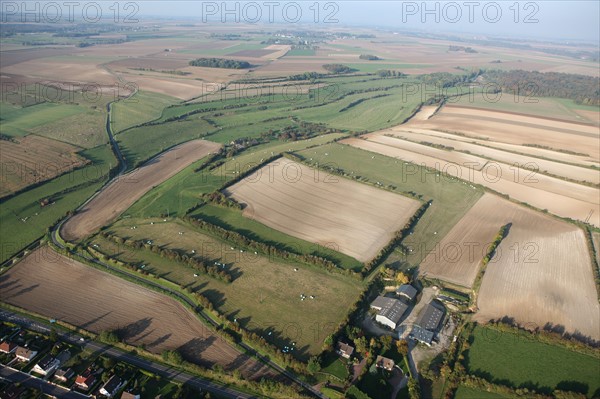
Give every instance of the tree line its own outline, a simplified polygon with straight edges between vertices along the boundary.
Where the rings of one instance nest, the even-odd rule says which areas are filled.
[[[600,105],[600,78],[596,77],[574,74],[551,72],[544,73],[535,71],[514,70],[510,71],[491,70],[485,72],[482,77],[487,82],[492,82],[498,86],[501,91],[525,96],[536,97],[554,97],[570,99],[579,104],[586,105]]]
[[[214,262],[209,259],[198,256],[190,256],[178,250],[166,248],[162,248],[155,244],[151,244],[147,241],[126,239],[104,231],[101,236],[118,244],[139,250],[143,248],[159,255],[163,258],[181,263],[191,268],[198,273],[204,274],[224,282],[229,283],[233,281],[233,277],[228,271],[213,264]]]
[[[189,66],[204,67],[218,68],[231,69],[247,69],[251,67],[251,64],[246,61],[235,60],[231,59],[213,58],[199,58],[189,62]]]

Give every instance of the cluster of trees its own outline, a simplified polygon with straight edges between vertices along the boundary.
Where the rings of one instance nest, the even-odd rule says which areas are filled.
[[[364,60],[380,60],[382,59],[377,56],[368,54],[361,54],[359,57],[359,59]]]
[[[600,105],[600,78],[596,77],[573,74],[550,72],[543,73],[535,71],[514,70],[510,71],[503,71],[496,70],[492,71],[487,71],[482,75],[486,82],[493,82],[504,92],[518,94],[523,96],[538,97],[552,97],[567,98],[572,100],[579,104],[590,105]]]
[[[479,76],[483,71],[479,69],[475,69],[465,74],[453,74],[446,72],[438,72],[419,76],[419,78],[423,83],[436,86],[445,88],[454,86],[466,83],[471,82]]]
[[[341,64],[325,64],[321,66],[326,70],[332,73],[341,74],[349,73],[353,71],[351,68],[345,65]]]
[[[450,44],[448,51],[459,52],[457,51],[462,51],[466,53],[477,53],[477,51],[470,47],[451,45]]]
[[[396,70],[379,70],[377,73],[378,76],[384,78],[390,77],[394,77],[403,78],[407,76],[407,75],[401,72],[397,72]]]
[[[144,248],[158,254],[164,258],[181,263],[191,268],[198,273],[204,274],[227,283],[233,282],[233,277],[226,269],[217,267],[214,263],[207,259],[202,258],[198,256],[192,257],[185,254],[181,254],[179,250],[165,248],[161,248],[160,246],[139,240],[134,240],[126,239],[103,231],[102,235],[106,238],[111,240],[119,244],[127,246],[131,248],[138,249]]]
[[[323,77],[323,75],[315,72],[304,72],[306,73],[293,75],[288,77],[288,80],[294,81],[315,80],[319,78]]]
[[[285,141],[293,141],[307,139],[319,135],[337,132],[337,130],[329,127],[324,124],[301,121],[296,125],[289,125],[284,127],[280,130],[270,130],[262,134],[261,137],[267,141],[273,139],[277,139]]]
[[[189,62],[189,65],[193,66],[202,67],[220,68],[231,69],[247,69],[251,67],[251,64],[246,61],[235,60],[231,59],[213,58],[199,58]]]
[[[207,193],[203,194],[201,198],[207,202],[213,204],[229,208],[233,208],[241,210],[242,208],[241,204],[223,194],[223,193],[217,190],[211,193]]]
[[[501,242],[507,235],[511,227],[512,223],[509,223],[503,226],[502,226],[498,233],[488,248],[488,252],[484,257],[482,262],[485,267],[494,255],[498,246],[499,246]]]

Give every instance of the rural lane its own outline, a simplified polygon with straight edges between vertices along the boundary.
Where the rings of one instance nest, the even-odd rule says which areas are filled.
[[[98,355],[104,355],[130,364],[140,369],[143,369],[177,382],[181,383],[185,383],[197,389],[208,391],[217,394],[226,398],[248,399],[256,397],[246,393],[240,392],[228,387],[199,378],[189,373],[178,370],[168,366],[141,358],[116,348],[91,341],[82,342],[79,335],[72,333],[59,333],[60,339],[74,345],[79,345],[83,348]],[[52,329],[46,324],[33,320],[21,315],[2,309],[0,312],[0,320],[2,320],[18,324],[25,328],[42,333],[48,334]],[[25,377],[17,375],[9,368],[3,366],[0,370],[0,376],[8,375],[6,378],[15,382]],[[76,396],[65,396],[65,389],[60,389],[61,395],[55,395],[59,398],[72,399],[78,399],[87,398],[87,396],[79,394]],[[29,385],[37,388],[42,380],[36,378],[24,373],[20,373],[26,377],[33,380],[33,385]],[[53,384],[46,383],[49,385],[56,388]]]

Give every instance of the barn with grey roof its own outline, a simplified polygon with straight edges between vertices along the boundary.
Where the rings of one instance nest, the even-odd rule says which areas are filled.
[[[375,320],[380,323],[389,327],[395,330],[402,317],[407,310],[409,305],[397,299],[382,296],[378,296],[371,304],[371,308],[378,310]]]

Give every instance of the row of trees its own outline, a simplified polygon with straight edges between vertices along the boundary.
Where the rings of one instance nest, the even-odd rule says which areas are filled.
[[[309,254],[304,254],[292,252],[261,242],[253,240],[237,232],[228,230],[204,220],[189,216],[183,218],[192,225],[219,237],[224,240],[241,247],[256,251],[266,255],[286,260],[292,260],[321,267],[331,272],[341,273],[354,276],[358,276],[358,274],[348,269],[341,268],[334,262],[320,256]]]
[[[174,249],[162,248],[155,244],[150,244],[141,240],[137,240],[125,239],[116,235],[103,232],[102,236],[118,244],[127,246],[138,250],[144,248],[158,254],[162,257],[169,260],[184,264],[200,274],[204,274],[221,281],[229,283],[233,281],[233,277],[226,269],[217,267],[211,260],[197,256],[193,257]]]
[[[246,61],[235,60],[231,59],[213,58],[199,58],[189,62],[189,65],[199,67],[223,68],[226,69],[247,69],[251,67],[251,64]]]
[[[395,233],[395,234],[391,241],[384,247],[380,251],[374,258],[365,264],[362,273],[365,276],[376,266],[380,264],[391,252],[414,228],[427,209],[428,209],[432,202],[431,200],[422,205],[413,215],[401,230]]]

